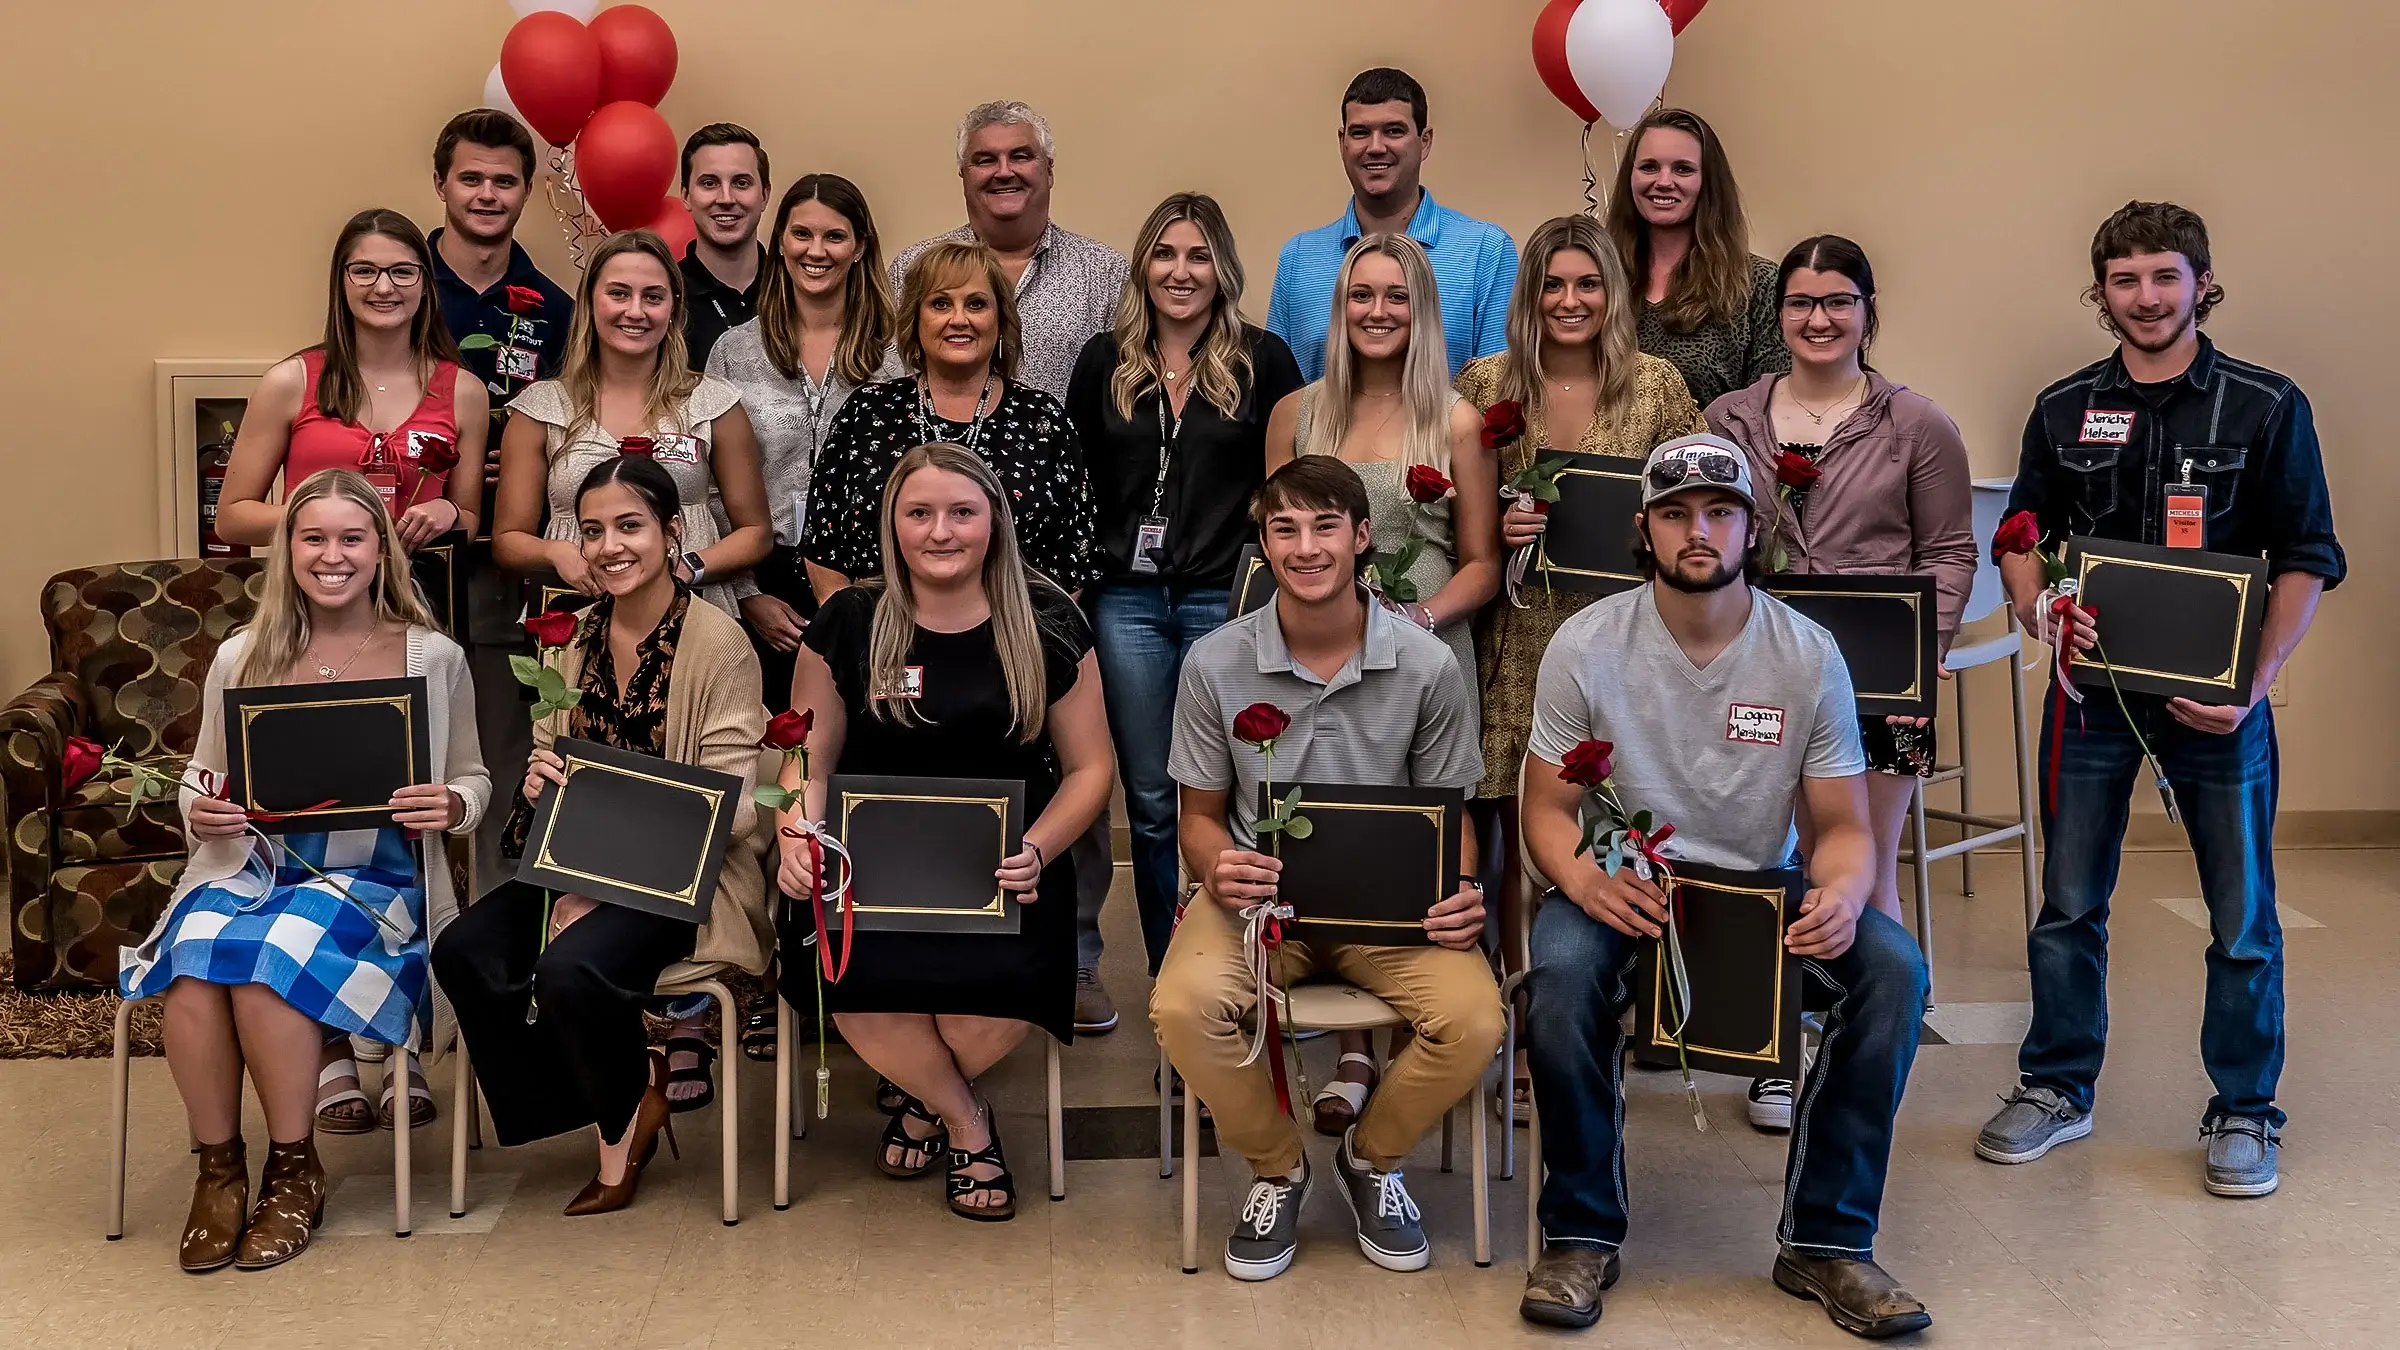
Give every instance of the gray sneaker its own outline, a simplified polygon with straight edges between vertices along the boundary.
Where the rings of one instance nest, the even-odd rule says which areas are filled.
[[[2205,1188],[2214,1195],[2230,1197],[2255,1197],[2274,1193],[2279,1183],[2277,1167],[2280,1132],[2265,1120],[2219,1114],[2205,1120],[2199,1135],[2207,1144],[2204,1179]]]
[[[1430,1247],[1422,1227],[1420,1211],[1407,1191],[1401,1171],[1379,1172],[1356,1160],[1352,1153],[1355,1125],[1344,1136],[1334,1158],[1342,1192],[1355,1216],[1359,1246],[1370,1261],[1388,1270],[1405,1273],[1425,1269],[1430,1263]]]
[[[2092,1129],[2091,1113],[2078,1108],[2050,1088],[2020,1086],[2003,1098],[2004,1107],[1983,1126],[1975,1145],[1977,1155],[1994,1163],[2019,1164],[2039,1159],[2055,1146],[2088,1136]]]
[[[1308,1191],[1309,1179],[1305,1172],[1301,1180],[1255,1178],[1226,1246],[1224,1262],[1228,1274],[1238,1280],[1258,1282],[1280,1275],[1290,1266],[1296,1252],[1298,1219]]]
[[[1078,970],[1073,1015],[1073,1029],[1077,1034],[1098,1035],[1112,1031],[1119,1023],[1118,1011],[1095,970]]]

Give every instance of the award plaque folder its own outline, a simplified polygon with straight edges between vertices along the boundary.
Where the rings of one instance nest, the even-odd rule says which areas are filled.
[[[1683,1026],[1685,1056],[1691,1068],[1741,1076],[1798,1079],[1800,1064],[1800,965],[1783,945],[1785,929],[1796,919],[1807,886],[1798,868],[1745,873],[1677,861],[1668,891],[1691,988],[1689,1015]],[[1671,971],[1663,939],[1643,942],[1635,975],[1635,1056],[1645,1064],[1677,1064],[1675,1005],[1670,998]]]
[[[382,828],[392,823],[391,797],[398,788],[426,783],[432,775],[426,714],[428,686],[422,677],[227,689],[223,709],[228,767],[227,796],[238,805],[271,818],[256,821],[258,829],[272,833]]]
[[[1232,584],[1228,618],[1239,617],[1258,609],[1273,599],[1276,587],[1274,575],[1258,544],[1252,543],[1244,546],[1238,561]]]
[[[1556,477],[1559,496],[1547,513],[1548,524],[1538,542],[1526,584],[1605,595],[1626,591],[1646,580],[1635,565],[1634,552],[1639,541],[1634,519],[1641,508],[1643,459],[1576,453],[1561,456],[1569,462]]]
[[[1016,894],[1001,890],[995,875],[1002,862],[1022,849],[1026,789],[1022,780],[980,780],[836,774],[830,781],[827,808],[830,830],[850,855],[851,883],[845,902],[858,929],[1013,935],[1021,931],[1021,906]]]
[[[455,530],[439,536],[418,547],[409,557],[412,575],[421,595],[444,632],[463,642],[466,617],[467,534],[462,530]]]
[[[1448,789],[1277,782],[1276,795],[1283,798],[1297,786],[1301,794],[1297,814],[1311,823],[1307,838],[1283,837],[1278,897],[1293,907],[1298,936],[1306,940],[1396,946],[1422,946],[1431,942],[1422,924],[1429,909],[1459,889],[1464,793]],[[1260,792],[1260,814],[1270,811],[1263,783]],[[1263,840],[1258,851],[1273,851]]]
[[[739,801],[750,785],[736,776],[574,738],[560,737],[552,747],[564,762],[565,784],[552,786],[539,800],[517,880],[691,923],[707,923]]]
[[[1938,679],[1936,590],[1931,576],[1911,574],[1776,574],[1762,581],[1763,589],[1832,633],[1848,667],[1860,711],[1872,715],[1934,717]]]
[[[2077,603],[2096,612],[2097,649],[2079,654],[2069,669],[2076,684],[2108,688],[2112,674],[2118,689],[2187,698],[2204,705],[2248,705],[2263,627],[2268,587],[2267,566],[2264,559],[2077,536],[2068,542],[2068,575],[2077,585]]]

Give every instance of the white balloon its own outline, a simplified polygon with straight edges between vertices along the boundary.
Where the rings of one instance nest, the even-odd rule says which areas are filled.
[[[1661,92],[1672,64],[1674,41],[1672,25],[1659,0],[1583,0],[1569,20],[1564,40],[1565,58],[1579,88],[1611,125],[1622,130],[1637,123]]]
[[[482,106],[505,112],[524,124],[526,120],[509,96],[500,65],[496,62],[487,76],[483,92]],[[552,147],[527,124],[527,129],[537,148],[537,165],[548,160]]]
[[[598,0],[509,0],[510,7],[520,17],[546,11],[563,12],[581,22],[589,22],[598,7]]]

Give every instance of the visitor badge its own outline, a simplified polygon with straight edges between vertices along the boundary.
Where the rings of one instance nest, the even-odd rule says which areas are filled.
[[[502,377],[531,381],[537,379],[538,353],[534,350],[519,346],[510,345],[499,348],[497,355],[497,371]]]
[[[364,476],[381,498],[387,513],[396,518],[400,512],[399,501],[399,479],[396,473],[378,470],[365,472]]]
[[[2191,460],[2183,461],[2183,480],[2165,484],[2165,543],[2169,548],[2203,549],[2207,502],[2207,486],[2191,481],[2192,469]]]
[[[804,490],[790,494],[791,536],[787,542],[796,548],[803,541],[807,509],[807,495]]]
[[[1143,575],[1160,573],[1168,519],[1162,516],[1147,516],[1139,524],[1131,562],[1132,570]]]
[[[2130,443],[2135,414],[2133,410],[2112,410],[2086,409],[2077,443],[2088,445],[2126,445]]]

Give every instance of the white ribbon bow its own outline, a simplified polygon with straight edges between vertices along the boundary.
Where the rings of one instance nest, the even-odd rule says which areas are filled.
[[[1257,1014],[1254,1018],[1249,1048],[1239,1067],[1249,1067],[1258,1061],[1266,1046],[1266,1010],[1276,993],[1271,972],[1271,953],[1263,941],[1269,921],[1290,921],[1294,913],[1292,907],[1275,899],[1266,899],[1243,908],[1238,914],[1244,922],[1243,951],[1255,991]]]

